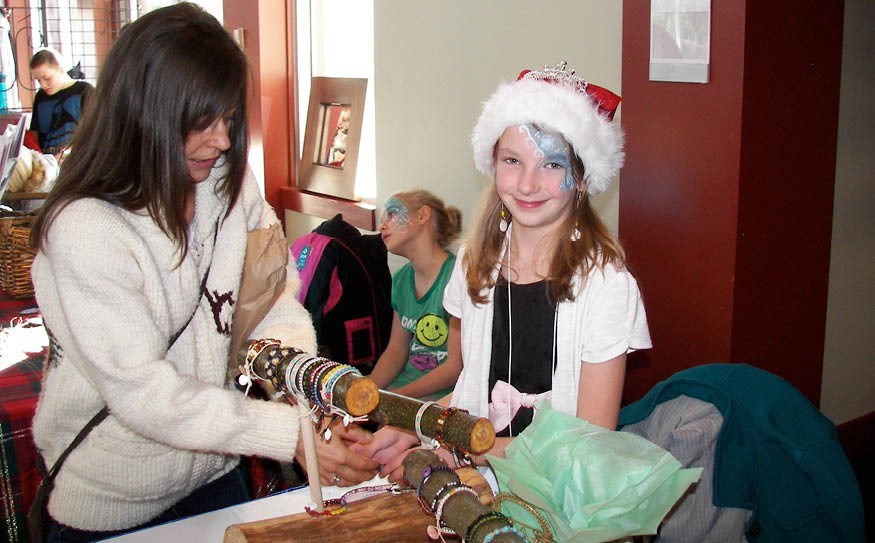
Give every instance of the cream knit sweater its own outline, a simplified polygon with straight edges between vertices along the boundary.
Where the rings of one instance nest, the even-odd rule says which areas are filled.
[[[46,324],[63,350],[50,358],[33,426],[34,438],[49,467],[94,414],[107,404],[111,413],[69,457],[60,471],[49,504],[49,513],[59,522],[82,530],[122,530],[149,521],[197,488],[229,472],[238,462],[238,455],[259,455],[285,461],[293,459],[299,428],[296,412],[286,403],[251,400],[225,384],[233,307],[239,288],[247,231],[276,222],[275,214],[262,197],[250,173],[238,201],[228,218],[222,220],[227,204],[214,191],[222,172],[217,169],[209,179],[197,185],[191,249],[180,265],[176,246],[145,213],[128,211],[95,199],[76,200],[59,214],[49,233],[45,251],[36,256],[32,271],[38,301]],[[300,282],[290,262],[286,291],[252,336],[273,338],[315,353],[315,336],[308,313],[294,298]],[[199,296],[199,285],[211,261],[206,290],[188,327],[168,352],[168,340],[191,316]]]

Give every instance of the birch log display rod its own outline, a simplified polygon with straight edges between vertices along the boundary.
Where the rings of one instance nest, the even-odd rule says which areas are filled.
[[[526,541],[525,536],[515,528],[507,517],[482,503],[477,492],[460,480],[459,475],[431,451],[420,449],[408,455],[402,463],[405,478],[417,489],[418,497],[423,508],[428,508],[435,517],[435,521],[430,530],[429,535],[432,540],[441,539],[447,535],[458,535],[466,543],[522,543]]]
[[[450,449],[458,449],[478,456],[492,449],[495,439],[495,430],[489,419],[475,417],[463,410],[444,406],[435,402],[425,402],[390,392],[381,390],[379,404],[376,411],[368,417],[384,426],[391,426],[416,431],[425,444],[430,439],[434,448],[438,445],[445,445]]]
[[[257,340],[244,343],[238,354],[238,360],[246,378],[269,382],[276,389],[307,400],[320,411],[331,413],[333,408],[354,417],[365,417],[384,426],[392,426],[416,432],[424,443],[429,442],[435,447],[443,445],[452,450],[477,455],[485,453],[492,448],[495,440],[494,428],[488,419],[475,417],[460,409],[442,406],[436,402],[425,402],[379,389],[373,381],[363,376],[353,367],[335,362],[282,345],[276,340]]]
[[[275,389],[296,397],[303,397],[322,412],[330,413],[335,409],[355,417],[367,416],[375,410],[380,400],[380,391],[376,384],[352,366],[335,362],[283,345],[277,340],[256,340],[243,343],[238,353],[238,361],[243,369],[242,378],[269,382]]]

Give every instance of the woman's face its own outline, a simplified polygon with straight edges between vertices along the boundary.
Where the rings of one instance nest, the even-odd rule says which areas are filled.
[[[559,225],[573,204],[577,183],[572,172],[572,152],[569,145],[559,134],[541,130],[532,125],[509,126],[499,138],[496,149],[496,187],[499,197],[512,215],[515,227],[543,229],[547,231]]]
[[[44,92],[49,95],[53,95],[63,88],[68,78],[63,70],[58,66],[53,66],[47,63],[36,67],[31,72],[32,78],[37,81]]]
[[[184,152],[190,178],[193,183],[198,183],[207,179],[220,156],[231,147],[229,132],[231,120],[231,115],[215,119],[209,126],[202,130],[192,130],[185,139]]]

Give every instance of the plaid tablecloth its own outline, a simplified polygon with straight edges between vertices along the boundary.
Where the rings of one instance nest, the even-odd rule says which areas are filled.
[[[31,432],[32,420],[40,391],[45,351],[27,354],[26,358],[0,371],[0,508],[0,540],[16,543],[29,541],[26,524],[26,514],[40,480],[40,475],[37,468],[37,455]],[[34,299],[12,300],[0,290],[0,326],[9,326],[11,319],[18,315],[20,311],[35,306]]]

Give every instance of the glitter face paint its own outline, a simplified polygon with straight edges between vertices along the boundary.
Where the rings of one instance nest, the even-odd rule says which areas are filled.
[[[410,222],[410,214],[407,205],[400,199],[393,197],[388,199],[385,205],[383,213],[381,217],[381,222],[393,222],[400,232],[406,232]]]
[[[574,188],[576,183],[571,160],[569,154],[569,147],[563,137],[557,133],[544,131],[531,124],[519,125],[519,133],[525,133],[527,142],[531,145],[534,157],[540,161],[540,167],[548,166],[565,168],[565,176],[560,186],[561,190],[570,190]]]

